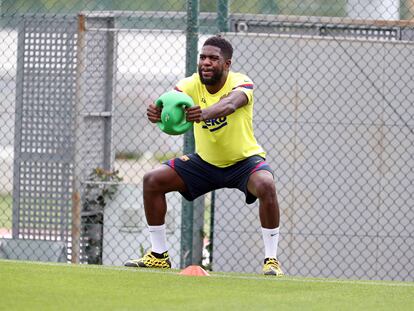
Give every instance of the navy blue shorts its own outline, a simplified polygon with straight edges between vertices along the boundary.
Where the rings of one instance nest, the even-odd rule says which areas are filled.
[[[197,154],[189,154],[173,159],[163,163],[174,169],[183,180],[187,188],[187,192],[180,192],[185,199],[192,201],[202,195],[214,190],[224,188],[236,188],[245,193],[246,199],[246,203],[250,204],[256,201],[256,197],[247,190],[247,185],[250,175],[255,172],[261,170],[265,170],[269,171],[273,174],[272,170],[263,157],[256,155],[252,156],[225,168],[220,168],[206,162]]]

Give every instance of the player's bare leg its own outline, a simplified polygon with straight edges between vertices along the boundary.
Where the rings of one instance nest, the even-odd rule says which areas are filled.
[[[145,212],[148,225],[161,225],[165,223],[165,218],[167,207],[165,194],[172,191],[185,191],[186,187],[180,176],[176,172],[174,169],[166,165],[161,165],[161,166],[145,174],[143,181],[143,195]]]
[[[152,248],[144,257],[137,259],[130,260],[125,263],[126,266],[135,267],[166,268],[170,268],[171,264],[166,243],[165,217],[167,210],[166,197],[166,193],[173,191],[185,191],[185,185],[175,170],[166,165],[163,165],[145,174],[143,182],[143,189],[144,207],[149,230]]]
[[[279,236],[279,229],[280,215],[273,175],[269,171],[261,170],[252,174],[249,179],[248,186],[248,190],[259,199],[259,215],[262,228],[262,233],[265,249],[265,257],[263,271],[265,275],[274,275],[278,276],[283,275],[283,271],[281,270],[279,261],[277,259],[277,251]]]

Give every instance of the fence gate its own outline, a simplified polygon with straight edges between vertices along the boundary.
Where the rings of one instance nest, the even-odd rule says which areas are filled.
[[[77,24],[75,18],[67,18],[26,16],[21,23],[18,36],[18,52],[15,126],[13,200],[13,222],[12,233],[14,239],[36,239],[58,241],[67,241],[69,212],[71,205],[71,191],[73,131],[73,110],[75,97],[76,53]]]
[[[14,176],[13,187],[13,239],[63,241],[65,246],[72,243],[70,239],[73,185],[80,194],[85,190],[90,172],[95,168],[111,169],[112,157],[111,147],[112,125],[112,84],[115,49],[112,33],[99,33],[89,37],[83,33],[85,16],[50,17],[49,16],[23,16],[18,36],[18,52],[16,104]],[[89,261],[84,250],[88,248],[89,230],[94,231],[95,227],[88,225],[86,230],[84,222],[89,222],[87,213],[82,213],[82,236],[75,242],[80,243],[81,253],[76,254],[81,261]],[[114,21],[109,18],[88,19],[90,26],[99,25],[109,29]]]

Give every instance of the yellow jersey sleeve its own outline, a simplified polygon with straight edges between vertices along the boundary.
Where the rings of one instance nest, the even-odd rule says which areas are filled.
[[[254,85],[251,79],[244,75],[240,74],[235,74],[234,79],[234,85],[235,85],[232,90],[235,91],[241,91],[245,93],[248,99],[249,103],[249,104],[253,104],[253,91]]]
[[[196,74],[192,74],[194,75],[185,78],[179,81],[173,89],[184,93],[188,95],[193,98],[195,105],[198,105],[198,102],[196,100],[197,97],[194,94],[196,90],[197,78]]]

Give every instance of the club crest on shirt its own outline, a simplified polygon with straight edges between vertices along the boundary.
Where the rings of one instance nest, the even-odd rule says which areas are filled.
[[[190,160],[190,158],[186,155],[182,155],[180,158],[181,161],[185,162]]]

